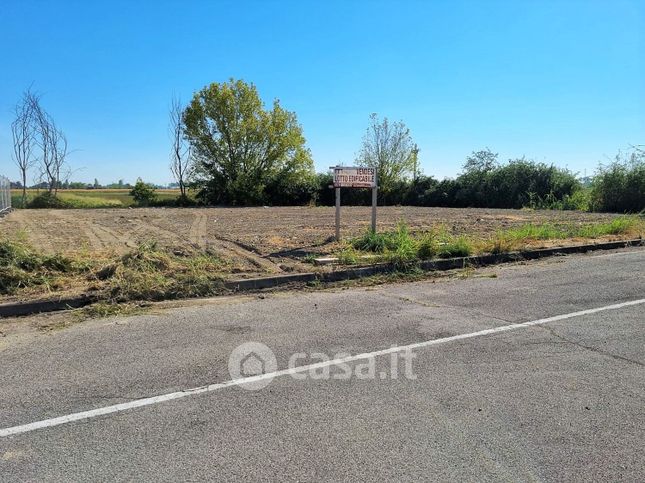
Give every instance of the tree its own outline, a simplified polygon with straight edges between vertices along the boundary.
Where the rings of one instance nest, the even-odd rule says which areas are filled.
[[[196,93],[184,112],[185,133],[195,158],[195,184],[201,189],[197,195],[209,203],[258,204],[266,201],[266,186],[282,179],[301,179],[313,176],[313,162],[295,113],[284,110],[276,99],[271,110],[266,110],[255,86],[240,80],[231,79],[228,83],[213,83]]]
[[[65,166],[65,162],[68,152],[68,146],[67,139],[62,130],[57,127],[53,119],[41,106],[39,97],[31,96],[31,108],[33,115],[36,137],[36,144],[41,148],[41,155],[39,159],[40,177],[47,183],[49,194],[55,194],[60,186],[61,173]]]
[[[178,185],[180,192],[180,200],[184,201],[187,199],[186,186],[187,181],[192,177],[194,166],[190,143],[187,142],[185,131],[185,125],[183,121],[183,116],[184,108],[178,98],[172,98],[169,114],[169,128],[171,140],[171,158],[170,169]]]
[[[13,146],[13,159],[20,172],[22,189],[22,207],[26,207],[26,198],[27,176],[28,170],[35,164],[34,149],[36,142],[36,134],[34,114],[34,107],[38,102],[38,97],[29,89],[23,93],[22,99],[16,105],[14,109],[15,119],[12,123],[11,127]]]
[[[153,185],[145,183],[141,178],[138,178],[135,184],[130,193],[137,205],[144,206],[148,206],[156,200],[157,196],[156,191]]]
[[[498,153],[493,153],[488,147],[486,149],[471,153],[466,159],[463,168],[464,173],[477,172],[481,172],[485,173],[494,170],[498,165]]]
[[[411,137],[409,130],[402,121],[391,123],[385,117],[382,122],[375,113],[370,116],[370,124],[363,138],[361,150],[356,161],[361,166],[373,167],[377,169],[379,191],[385,196],[394,189],[396,184],[414,174],[417,160],[418,150]]]

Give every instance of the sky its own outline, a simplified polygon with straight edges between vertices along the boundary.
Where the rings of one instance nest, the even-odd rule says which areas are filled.
[[[568,1],[528,0],[498,1],[163,1],[58,1],[0,0],[0,173],[18,180],[18,171],[11,158],[11,110],[28,86],[42,95],[42,104],[66,133],[72,152],[68,159],[75,180],[108,182],[140,178],[163,185],[172,181],[169,165],[168,109],[173,95],[186,102],[205,85],[235,78],[254,83],[267,106],[277,97],[283,107],[297,113],[318,171],[340,163],[348,165],[356,158],[371,113],[406,123],[419,147],[422,172],[440,178],[456,176],[469,152],[488,147],[504,160],[521,157],[569,168],[583,176],[631,145],[645,144],[645,0]]]

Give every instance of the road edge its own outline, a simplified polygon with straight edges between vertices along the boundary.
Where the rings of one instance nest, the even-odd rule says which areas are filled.
[[[645,240],[641,239],[626,240],[540,249],[498,254],[478,255],[445,259],[421,261],[417,265],[422,271],[443,271],[473,267],[481,267],[521,261],[532,260],[554,256],[624,248],[645,246]],[[231,292],[239,292],[266,289],[297,283],[335,282],[360,278],[394,271],[396,267],[389,262],[365,266],[339,269],[329,272],[308,272],[247,279],[224,281],[224,287]],[[85,295],[75,297],[0,304],[0,318],[32,315],[39,313],[59,311],[83,307],[99,301],[100,297]]]

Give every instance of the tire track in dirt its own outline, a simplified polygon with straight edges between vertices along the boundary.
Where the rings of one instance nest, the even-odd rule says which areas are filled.
[[[60,212],[56,211],[51,213],[52,217],[58,220],[66,225],[65,233],[69,229],[80,230],[87,240],[90,247],[95,250],[100,250],[105,248],[105,244],[101,240],[99,236],[91,229],[92,224],[82,223],[78,223],[78,219],[74,217],[70,221],[70,217],[68,213]]]
[[[279,267],[269,260],[264,258],[261,256],[242,247],[235,242],[218,237],[214,237],[217,241],[217,245],[214,247],[215,251],[222,252],[222,256],[233,259],[238,258],[242,258],[253,266],[267,272],[273,273],[282,271]]]
[[[189,231],[189,237],[190,241],[201,248],[211,247],[225,259],[242,259],[253,267],[268,272],[280,272],[280,268],[270,261],[255,253],[235,242],[218,236],[212,236],[216,243],[209,243],[208,236],[208,219],[207,215],[201,212],[196,212]]]
[[[189,240],[193,243],[201,248],[205,248],[207,244],[207,225],[208,219],[206,215],[199,212],[194,214],[194,218],[189,231]]]
[[[146,220],[135,219],[133,221],[137,227],[137,232],[143,231],[146,233],[145,240],[141,241],[148,241],[153,240],[167,246],[184,244],[190,240],[186,240],[185,235],[180,232],[182,231],[172,231],[161,226],[153,220],[148,219]]]
[[[48,230],[42,228],[47,227],[48,224],[46,220],[40,220],[36,217],[25,217],[23,212],[16,212],[16,215],[20,214],[17,220],[21,230],[25,232],[31,245],[48,253],[53,253],[57,251]]]

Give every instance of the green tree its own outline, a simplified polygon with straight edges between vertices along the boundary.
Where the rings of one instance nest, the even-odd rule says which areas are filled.
[[[191,145],[195,160],[195,186],[199,189],[198,196],[208,203],[226,203],[243,205],[264,203],[267,199],[266,187],[284,179],[297,181],[314,176],[312,159],[309,151],[305,146],[305,139],[295,114],[282,108],[276,99],[271,109],[266,111],[255,86],[240,80],[231,79],[228,83],[213,83],[196,93],[184,112],[185,135]]]
[[[634,212],[645,210],[645,151],[636,148],[626,155],[621,153],[616,156],[614,162],[606,166],[600,165],[593,180],[592,195],[593,209],[597,211]]]
[[[156,191],[153,185],[146,183],[140,178],[138,178],[134,186],[130,192],[130,194],[133,198],[136,204],[140,206],[148,206],[156,200],[157,196]]]
[[[370,116],[370,124],[363,138],[362,147],[356,162],[361,166],[377,168],[379,190],[382,197],[387,197],[399,183],[413,175],[417,164],[418,148],[413,142],[408,129],[403,122],[390,123],[386,117],[381,122],[375,113]]]

